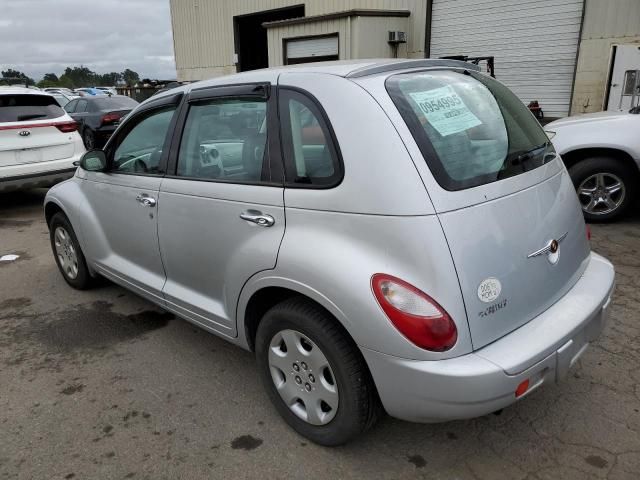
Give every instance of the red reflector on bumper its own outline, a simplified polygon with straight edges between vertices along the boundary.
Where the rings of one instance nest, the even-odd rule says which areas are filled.
[[[529,379],[525,380],[519,384],[515,391],[515,397],[517,398],[523,395],[528,390],[529,386]]]

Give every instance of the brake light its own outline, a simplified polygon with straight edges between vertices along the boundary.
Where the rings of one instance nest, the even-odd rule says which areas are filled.
[[[393,325],[409,340],[417,346],[426,350],[442,352],[451,349],[457,341],[457,327],[447,312],[434,300],[426,294],[410,284],[390,275],[382,274],[375,274],[372,278],[372,290],[379,304]]]
[[[590,241],[591,239],[591,230],[589,225],[587,223],[586,225],[586,232],[587,240]]]
[[[77,131],[77,123],[74,121],[70,122],[68,122],[58,123],[54,125],[60,132],[65,133],[69,133]]]
[[[112,113],[108,113],[102,117],[102,124],[109,124],[114,123],[120,120],[121,116],[120,114]]]

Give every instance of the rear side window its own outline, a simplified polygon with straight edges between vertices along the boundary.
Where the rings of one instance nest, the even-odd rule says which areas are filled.
[[[517,175],[536,168],[553,159],[553,148],[542,128],[521,101],[503,85],[489,77],[475,73],[444,70],[394,75],[387,80],[387,89],[415,139],[435,178],[442,187],[448,190],[459,190],[486,184]]]
[[[38,95],[29,94],[23,95],[0,95],[0,122],[17,122],[37,120],[53,119],[63,116],[65,113],[52,96]]]
[[[280,89],[279,104],[282,138],[282,144],[286,167],[287,182],[294,185],[327,188],[337,185],[343,177],[338,152],[336,148],[328,125],[318,105],[307,96],[297,91],[286,89]]]

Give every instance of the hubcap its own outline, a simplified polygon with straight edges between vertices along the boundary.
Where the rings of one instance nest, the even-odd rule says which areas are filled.
[[[625,185],[619,177],[611,173],[597,173],[586,178],[580,185],[577,190],[578,195],[583,209],[587,213],[595,215],[604,215],[612,212],[621,206],[625,198],[626,192]]]
[[[332,370],[326,357],[317,345],[304,335],[294,330],[283,330],[274,335],[270,343],[268,358],[271,375],[274,384],[282,399],[296,416],[313,425],[325,425],[333,419],[337,412],[339,401],[339,396],[336,382]]]
[[[62,227],[57,227],[54,233],[54,242],[57,256],[61,270],[68,278],[72,280],[76,278],[78,274],[78,263],[76,251],[72,243],[69,233]]]

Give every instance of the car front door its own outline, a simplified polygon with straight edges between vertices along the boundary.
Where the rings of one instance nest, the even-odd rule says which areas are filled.
[[[162,292],[165,276],[159,251],[157,229],[157,213],[160,206],[158,194],[165,170],[168,151],[166,147],[175,119],[176,101],[173,97],[167,101],[152,104],[137,112],[125,123],[105,149],[108,167],[106,172],[83,172],[86,177],[81,186],[88,204],[86,218],[82,218],[81,225],[89,259],[99,273],[156,302],[163,303]]]
[[[160,190],[158,228],[160,247],[167,278],[163,291],[167,308],[212,331],[232,337],[236,335],[235,315],[238,296],[245,282],[257,272],[274,268],[285,227],[282,166],[279,149],[275,100],[270,93],[270,85],[253,85],[199,89],[192,92],[172,144],[175,166],[170,166]]]

